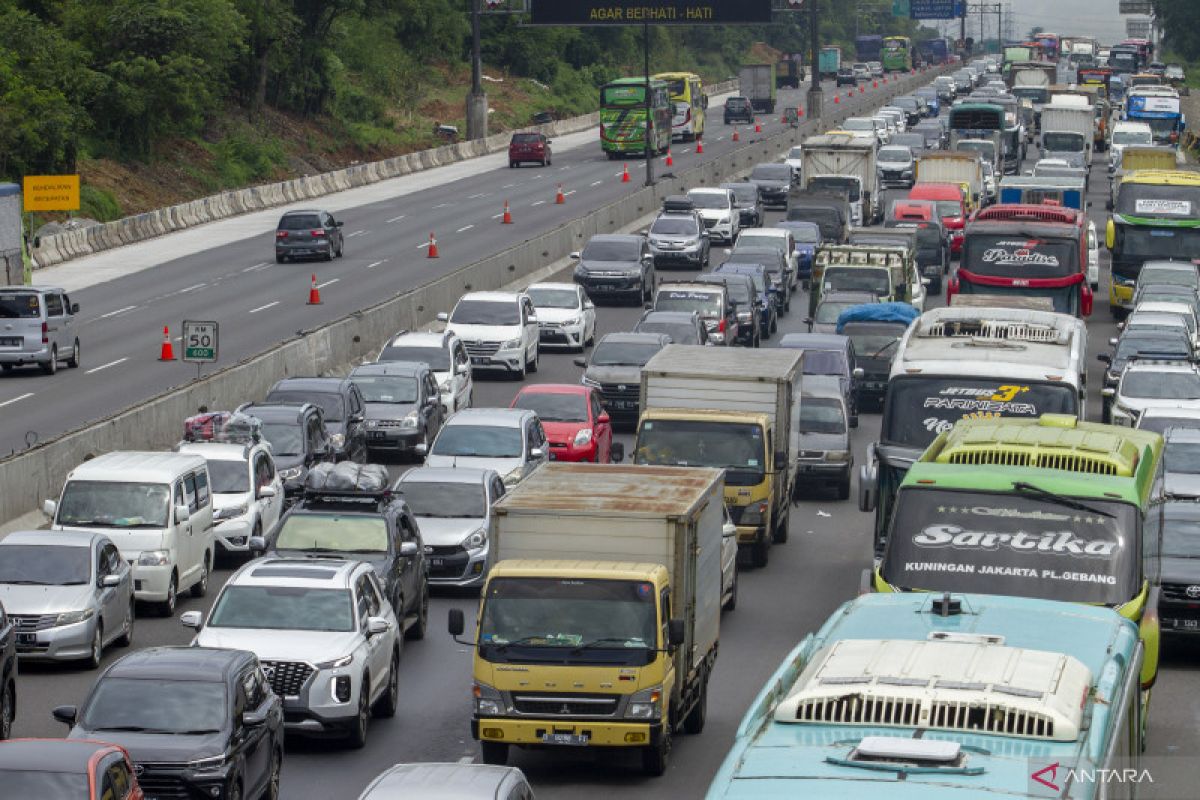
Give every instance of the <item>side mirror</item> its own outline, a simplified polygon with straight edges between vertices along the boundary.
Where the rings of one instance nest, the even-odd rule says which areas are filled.
[[[1112,398],[1116,396],[1116,389],[1111,387],[1106,387],[1102,389],[1101,394],[1103,398]]]
[[[862,379],[865,375],[865,370],[860,367],[856,367],[851,374],[853,379]]]
[[[339,220],[334,223],[337,228],[342,228],[344,225],[344,221]]]
[[[1109,354],[1098,354],[1096,359],[1100,362],[1108,365],[1112,365],[1112,356]]]
[[[624,444],[615,441],[611,446],[610,456],[612,463],[620,463],[624,461],[625,455]]]
[[[400,557],[409,558],[413,558],[417,556],[419,552],[419,548],[416,542],[406,541],[401,543],[399,554]]]
[[[253,554],[260,554],[266,551],[266,547],[265,538],[262,536],[251,536],[248,541],[248,550]]]
[[[526,320],[526,324],[530,324],[534,325],[538,324],[538,319],[536,315],[530,315]]]
[[[428,451],[428,447],[426,443],[420,442],[414,446],[414,452],[415,454],[423,457],[427,455]]]
[[[360,424],[364,421],[365,417],[362,413],[357,413],[349,415],[347,421],[351,424]]]
[[[653,308],[653,303],[649,302],[645,303],[644,304],[644,309],[647,310],[652,310]]]
[[[43,502],[42,510],[45,515],[53,519],[56,513],[57,505],[57,501],[48,499]]]
[[[444,312],[438,312],[436,316],[437,321],[445,323],[448,322],[449,317],[448,313]]]
[[[80,307],[79,303],[73,303],[70,310],[72,314],[78,314],[80,311]]]
[[[602,411],[596,420],[597,424],[611,424],[611,419],[610,415],[606,411]]]
[[[184,612],[180,616],[180,621],[181,625],[198,630],[202,627],[203,616],[203,612],[196,610]]]
[[[448,630],[451,635],[455,637],[463,635],[465,628],[465,622],[464,615],[461,609],[453,608],[448,611]]]
[[[1113,220],[1109,219],[1106,226],[1106,247],[1110,250],[1114,249],[1116,232],[1115,224]],[[1111,202],[1108,208],[1112,208]]]
[[[52,711],[52,716],[58,721],[70,726],[75,724],[77,716],[77,707],[73,705],[64,705],[56,707]]]
[[[671,647],[678,647],[685,643],[686,633],[685,621],[681,619],[672,619],[668,621],[668,645]]]
[[[528,460],[532,461],[540,459],[544,457],[545,453],[542,448],[534,448],[529,451],[529,456]]]
[[[586,358],[582,357],[577,358],[573,359],[573,364],[578,367],[586,369],[587,365]]]
[[[275,488],[271,486],[263,486],[258,489],[257,497],[260,499],[267,499],[275,497],[277,493]]]
[[[1114,337],[1108,340],[1109,346],[1116,347],[1118,344],[1118,338]],[[1118,330],[1123,329],[1124,323],[1118,323]]]
[[[369,617],[367,621],[367,638],[371,638],[385,633],[391,629],[391,624],[387,619],[380,617]]]
[[[190,519],[191,514],[190,509],[186,504],[180,504],[175,506],[175,517],[177,522],[184,522]]]
[[[569,254],[569,258],[575,260],[579,260],[581,257],[580,251],[574,251]]]
[[[775,471],[782,471],[788,468],[788,456],[786,452],[781,451],[774,454],[773,467]]]
[[[113,588],[117,586],[121,583],[121,576],[114,574],[107,574],[101,577],[99,585],[103,588]]]
[[[249,710],[242,713],[242,722],[245,727],[250,728],[255,728],[265,725],[268,719],[268,712],[265,710],[261,711],[257,710]]]

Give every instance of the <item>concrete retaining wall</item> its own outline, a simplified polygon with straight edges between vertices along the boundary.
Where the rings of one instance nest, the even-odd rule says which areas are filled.
[[[56,497],[68,472],[89,456],[113,450],[162,450],[177,442],[183,420],[203,405],[216,410],[263,397],[274,382],[286,376],[327,374],[376,353],[381,343],[398,330],[419,328],[431,322],[439,311],[449,311],[464,291],[494,290],[519,280],[576,251],[594,234],[613,232],[632,224],[658,208],[666,195],[685,193],[687,188],[715,184],[748,171],[757,163],[774,160],[806,136],[818,132],[818,124],[808,121],[797,128],[766,135],[745,134],[745,145],[712,161],[682,171],[536,238],[465,267],[424,286],[406,292],[287,341],[263,353],[145,401],[138,406],[0,460],[0,522],[19,520],[26,527],[37,524],[36,508],[43,499]],[[843,102],[820,121],[820,129],[830,128],[868,104],[877,105],[934,77],[932,71],[903,78]]]
[[[501,132],[479,140],[466,141],[322,174],[228,192],[88,228],[42,237],[32,253],[34,269],[43,268],[75,258],[228,217],[305,200],[504,150],[509,144],[511,132]],[[593,113],[532,127],[550,136],[561,136],[589,129],[598,125],[599,113]],[[707,86],[706,93],[716,96],[736,89],[736,80]]]

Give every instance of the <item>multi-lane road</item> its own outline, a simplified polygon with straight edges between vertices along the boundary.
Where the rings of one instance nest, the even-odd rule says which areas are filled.
[[[711,682],[708,724],[703,735],[678,739],[667,775],[657,779],[642,777],[635,759],[625,755],[566,752],[515,752],[512,761],[527,772],[540,798],[603,798],[618,790],[630,798],[700,798],[728,748],[743,713],[767,677],[794,644],[855,593],[862,568],[869,566],[871,517],[828,494],[815,493],[793,510],[789,543],[774,549],[769,567],[742,575],[738,609],[722,617],[721,652]],[[335,742],[290,741],[284,768],[283,796],[291,800],[355,796],[376,773],[399,761],[452,761],[477,759],[477,746],[469,736],[471,653],[443,632],[448,609],[470,610],[477,599],[461,595],[435,597],[429,637],[405,649],[401,680],[401,703],[395,719],[373,721],[367,746],[361,751],[344,750]],[[1200,760],[1196,759],[1200,713],[1200,645],[1167,640],[1159,685],[1153,691],[1148,744],[1155,783],[1148,787],[1150,798],[1188,798],[1200,794]],[[61,736],[65,731],[48,713],[54,705],[81,701],[96,673],[56,666],[23,666],[20,679],[16,736]],[[1101,294],[1090,324],[1093,349],[1090,386],[1101,386],[1100,366],[1093,356],[1117,330],[1108,313],[1106,263],[1102,263]],[[137,624],[135,646],[186,644],[191,634],[174,620],[143,618]],[[580,372],[569,355],[543,352],[540,371],[529,380],[577,383]],[[496,379],[477,382],[474,401],[481,406],[508,405],[520,384]],[[598,333],[631,329],[640,309],[602,307]],[[879,432],[879,416],[865,414],[852,439],[857,460]],[[409,243],[403,234],[380,232],[373,258]],[[206,608],[228,572],[219,573],[207,600],[182,600],[181,610]],[[1098,171],[1090,199],[1099,211],[1106,182]],[[782,321],[781,333],[804,329],[796,311]],[[1098,420],[1100,400],[1095,390],[1089,400],[1089,418]],[[261,241],[243,243],[247,261],[262,250]],[[580,153],[581,162],[597,162],[595,152]],[[106,664],[122,654],[117,650],[107,653]],[[396,463],[391,470],[397,475],[408,466]],[[243,301],[242,305],[268,302],[270,298]],[[277,279],[264,284],[278,293]],[[611,164],[600,160],[599,168],[611,171]],[[1102,224],[1102,211],[1092,214]],[[359,246],[370,249],[370,238]]]

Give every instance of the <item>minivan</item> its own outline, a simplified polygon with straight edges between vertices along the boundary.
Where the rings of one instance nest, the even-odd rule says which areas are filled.
[[[203,597],[207,591],[215,547],[211,490],[206,459],[198,455],[183,453],[116,451],[88,460],[69,473],[58,501],[45,500],[42,511],[51,518],[51,530],[80,530],[104,533],[117,545],[122,557],[133,566],[134,595],[137,600],[154,604],[160,615],[173,615],[178,593],[189,588],[193,597]]]
[[[49,287],[0,286],[0,367],[7,373],[17,366],[37,364],[46,374],[54,374],[62,361],[72,368],[79,367],[81,353],[76,320],[80,304],[71,302],[64,289]]]

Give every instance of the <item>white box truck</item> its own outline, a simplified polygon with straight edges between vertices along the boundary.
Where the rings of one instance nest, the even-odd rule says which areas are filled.
[[[1060,104],[1057,99],[1043,108],[1041,120],[1041,158],[1063,158],[1073,166],[1090,169],[1094,144],[1095,112],[1091,106],[1080,107]]]
[[[805,189],[814,190],[849,190],[853,226],[864,226],[883,219],[878,197],[878,177],[875,142],[852,134],[835,133],[809,137],[803,141],[801,173]]]

